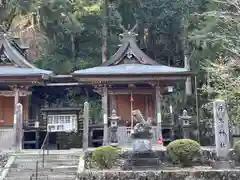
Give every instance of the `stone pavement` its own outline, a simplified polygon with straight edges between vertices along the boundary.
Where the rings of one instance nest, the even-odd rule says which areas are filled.
[[[79,149],[77,150],[53,150],[49,151],[49,155],[45,154],[45,159],[44,168],[42,165],[42,155],[39,150],[24,150],[18,153],[10,153],[13,160],[7,165],[2,173],[2,177],[0,177],[0,180],[22,180],[31,179],[36,179],[36,174],[38,179],[45,180],[72,180],[76,178],[76,175],[79,168],[79,160],[81,156],[82,158],[83,152]],[[37,165],[38,162],[38,167]]]

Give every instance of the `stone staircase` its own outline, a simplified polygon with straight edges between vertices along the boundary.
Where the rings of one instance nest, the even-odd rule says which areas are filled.
[[[53,154],[45,155],[45,159],[44,168],[42,165],[42,156],[40,155],[34,154],[36,155],[20,155],[16,156],[15,160],[11,166],[5,180],[36,180],[34,179],[41,180],[75,180],[76,176],[77,168],[78,170],[79,155],[75,154],[57,154],[59,155]],[[36,174],[36,170],[37,168],[37,172]],[[36,179],[36,175],[37,173],[37,177]],[[37,164],[38,161],[38,166]]]

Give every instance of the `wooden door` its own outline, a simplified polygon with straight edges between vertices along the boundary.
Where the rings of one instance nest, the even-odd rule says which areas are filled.
[[[1,126],[4,122],[4,97],[2,96],[0,96],[0,124]]]
[[[3,102],[4,104],[2,110],[3,108],[3,118],[4,122],[3,125],[13,125],[14,113],[14,97],[3,97]]]
[[[117,116],[119,116],[120,117],[122,121],[130,123],[131,119],[131,108],[130,99],[130,95],[116,95],[116,102],[117,112]]]
[[[145,95],[141,95],[137,94],[138,95],[133,95],[133,110],[137,110],[137,109],[141,111],[141,112],[144,117],[144,119],[146,114],[145,113],[146,104],[145,101]]]
[[[134,101],[133,106],[133,110],[138,109],[140,110],[142,114],[145,119],[149,118],[154,119],[154,111],[155,113],[154,106],[155,108],[153,100],[152,95],[134,95],[133,97]]]

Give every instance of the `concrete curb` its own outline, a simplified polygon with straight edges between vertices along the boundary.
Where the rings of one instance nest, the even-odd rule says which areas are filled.
[[[10,156],[10,157],[7,162],[5,166],[4,167],[3,171],[1,173],[0,180],[4,180],[8,173],[11,166],[15,160],[16,157],[14,156]]]

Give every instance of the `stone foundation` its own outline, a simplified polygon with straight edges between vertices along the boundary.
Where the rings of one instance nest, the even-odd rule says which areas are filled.
[[[198,158],[193,160],[193,165],[200,165],[211,166],[213,161],[218,159],[216,156],[216,155],[215,151],[207,150],[202,150],[202,156]],[[165,166],[171,165],[173,163],[171,159],[168,155],[166,151],[156,150],[158,151],[154,151],[161,162]],[[94,167],[91,161],[92,152],[90,151],[89,151],[85,153],[84,161],[85,159],[85,169],[94,169]],[[122,151],[121,153],[120,151],[119,158],[117,159],[122,160],[127,159],[132,156],[133,152],[134,151]],[[234,161],[235,160],[234,156],[230,151],[229,155],[229,159]],[[239,164],[235,164],[238,166],[239,166]],[[176,166],[175,164],[174,166]]]
[[[80,174],[77,179],[80,180],[144,180],[158,180],[156,179],[163,180],[239,180],[240,174],[240,170],[226,171],[221,170],[221,171],[208,170],[202,171],[196,171],[188,169],[178,169],[180,170],[166,171],[147,171],[149,172],[143,171],[116,171],[118,172],[112,171],[86,171]]]

